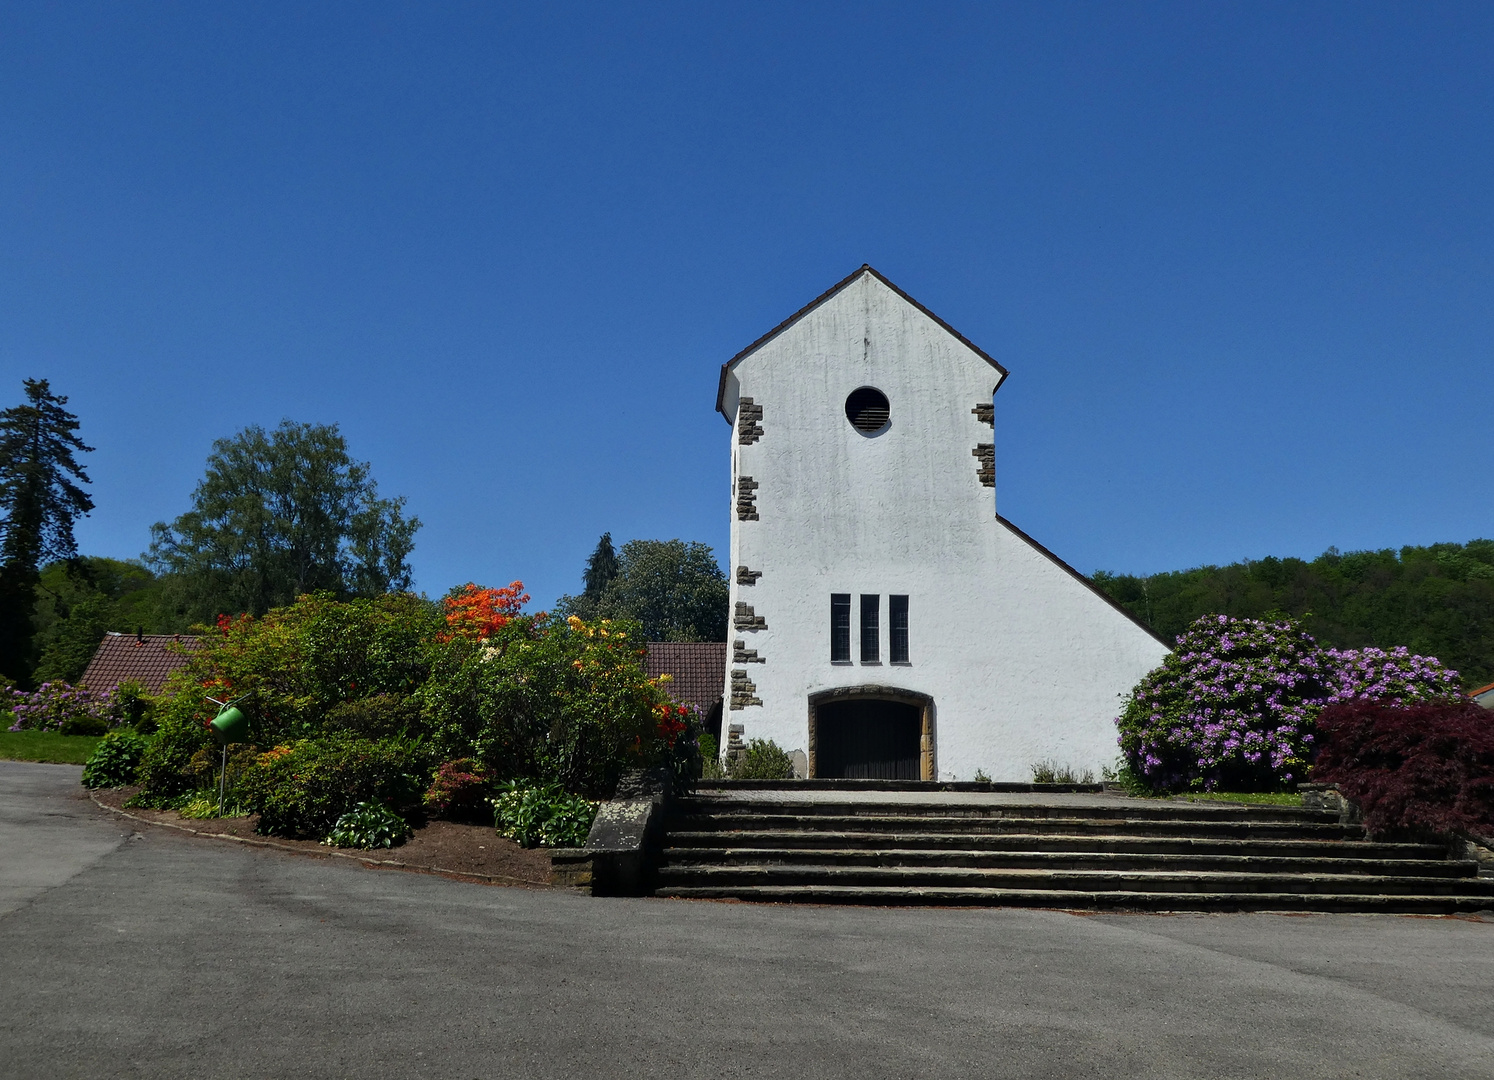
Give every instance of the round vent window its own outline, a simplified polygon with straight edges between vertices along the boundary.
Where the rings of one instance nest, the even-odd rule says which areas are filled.
[[[870,387],[861,387],[850,394],[846,400],[845,409],[847,420],[859,431],[868,435],[878,433],[888,426],[890,419],[890,406],[887,397],[877,389]]]

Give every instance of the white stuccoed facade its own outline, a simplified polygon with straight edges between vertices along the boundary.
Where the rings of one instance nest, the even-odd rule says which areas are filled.
[[[739,650],[728,648],[726,702],[761,701],[725,710],[722,726],[740,724],[746,739],[765,738],[793,751],[811,749],[811,695],[835,688],[880,687],[926,697],[923,779],[971,779],[979,769],[995,780],[1030,781],[1032,764],[1043,759],[1094,770],[1117,759],[1115,719],[1121,696],[1168,653],[1168,647],[996,513],[994,488],[983,481],[976,447],[993,445],[994,424],[975,415],[978,405],[987,416],[1005,370],[866,266],[724,366],[718,408],[731,423],[732,513],[729,572],[733,613],[749,606],[728,633],[763,662],[738,662]],[[847,396],[864,385],[879,389],[889,401],[890,421],[877,435],[862,434],[846,419]],[[831,595],[852,595],[851,663],[831,661]],[[860,660],[860,595],[880,595],[881,647],[877,663]],[[888,596],[909,596],[908,663],[889,663]]]

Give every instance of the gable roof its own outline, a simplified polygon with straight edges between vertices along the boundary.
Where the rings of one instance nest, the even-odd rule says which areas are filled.
[[[693,705],[704,715],[723,699],[726,667],[727,644],[723,642],[649,642],[645,670],[651,679],[667,673],[673,678],[667,689],[675,699]]]
[[[1009,373],[1006,368],[945,321],[868,264],[864,264],[855,271],[735,355],[722,366],[719,379],[716,408],[730,424],[732,418],[727,416],[724,407],[724,398],[728,373],[736,364],[793,325],[864,275],[870,275],[911,305],[992,366],[999,374],[997,390]]]
[[[125,681],[139,681],[151,695],[160,693],[171,673],[185,665],[191,658],[185,654],[199,647],[200,639],[191,635],[135,635],[109,632],[104,637],[79,681],[93,691],[108,693]]]
[[[1112,608],[1171,651],[1176,644],[1167,640],[1144,621],[1126,608],[1088,578],[1010,521],[998,513],[995,519],[1019,538],[1087,588]]]

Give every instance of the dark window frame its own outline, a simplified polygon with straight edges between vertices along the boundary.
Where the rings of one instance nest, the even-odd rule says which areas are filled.
[[[904,594],[889,594],[889,662],[895,664],[909,664],[909,596]]]
[[[871,664],[880,663],[880,616],[881,598],[880,594],[860,594],[860,659],[862,664]]]
[[[851,663],[851,594],[831,594],[831,663]]]

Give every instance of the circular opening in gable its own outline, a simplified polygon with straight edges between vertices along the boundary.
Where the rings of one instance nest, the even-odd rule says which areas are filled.
[[[886,396],[877,389],[870,387],[862,387],[853,391],[846,400],[845,411],[848,421],[862,434],[874,434],[886,428],[890,421],[890,405]]]

